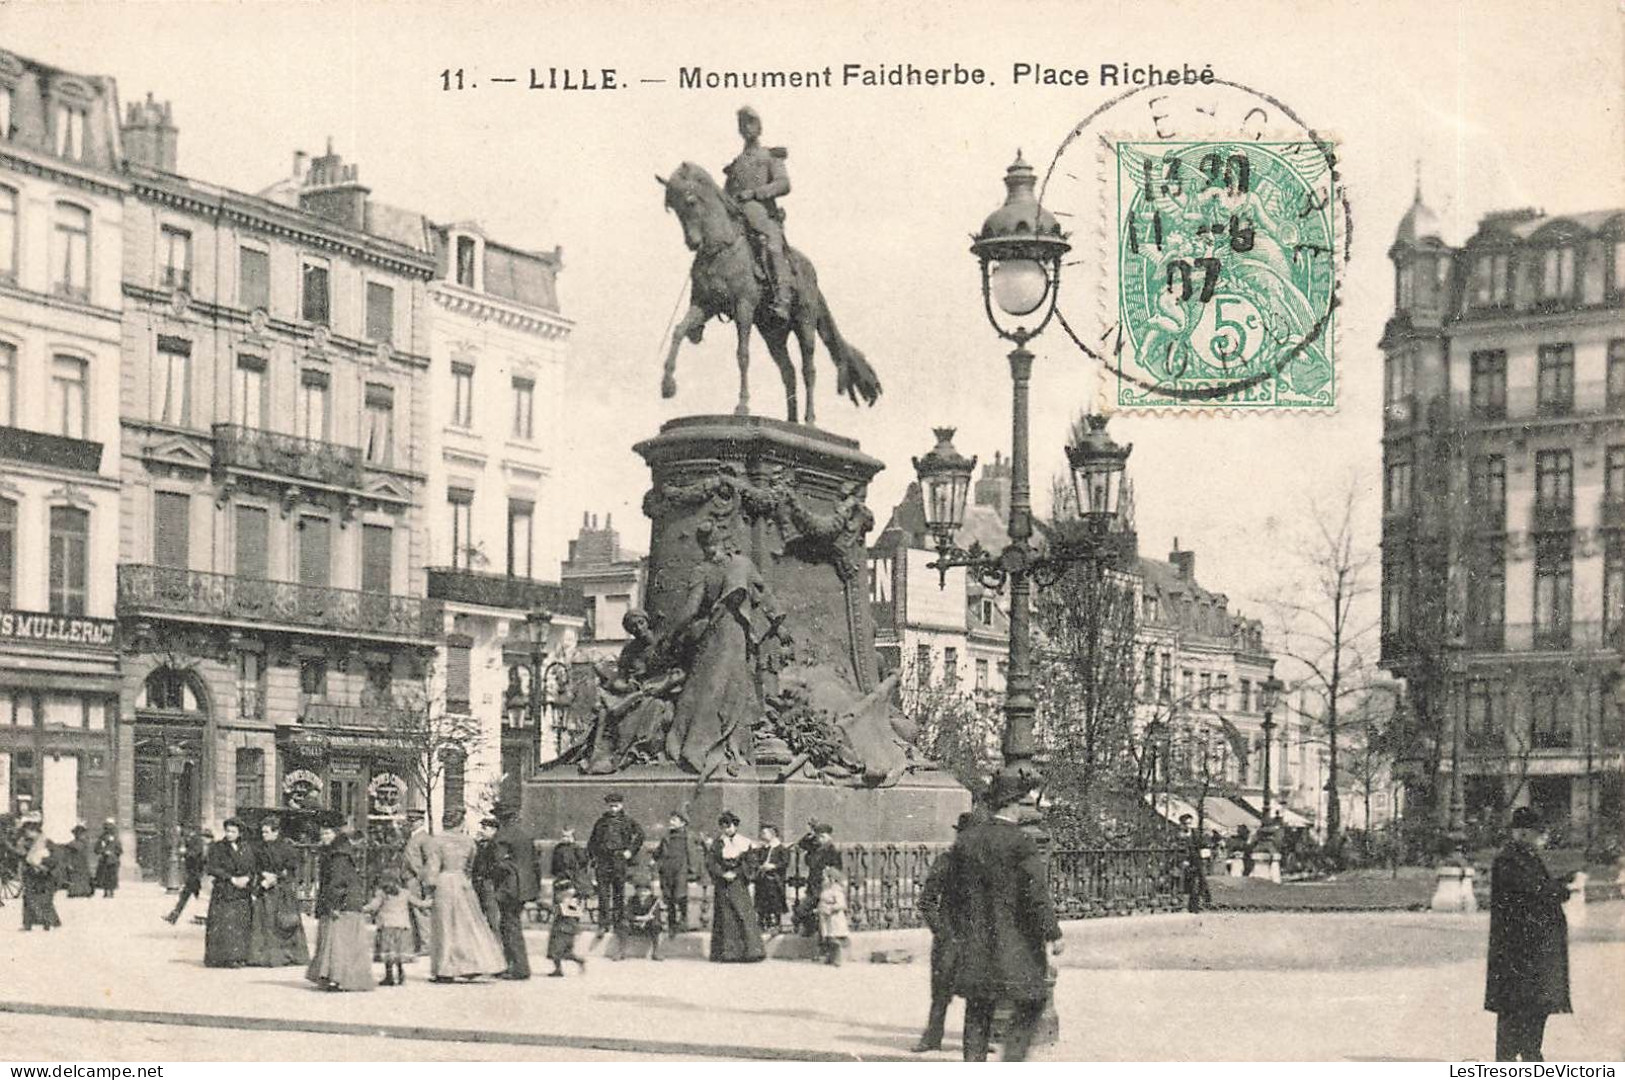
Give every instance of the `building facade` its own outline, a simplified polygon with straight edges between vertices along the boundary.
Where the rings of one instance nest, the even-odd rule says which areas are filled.
[[[428,286],[438,266],[429,237],[373,212],[356,170],[331,152],[313,162],[294,207],[177,175],[177,134],[167,107],[150,102],[131,106],[124,128],[130,196],[125,209],[123,252],[122,508],[117,607],[124,650],[119,733],[119,808],[128,847],[149,875],[165,868],[178,825],[219,822],[244,807],[328,807],[362,830],[420,794],[411,790],[413,714],[429,706],[433,654],[442,632],[438,612],[423,599],[427,533],[424,518],[429,384]]]
[[[114,727],[120,698],[114,617],[115,565],[118,547],[120,272],[124,194],[116,86],[111,79],[78,75],[0,51],[0,814],[41,813],[48,837],[65,842],[76,824],[113,816]]]
[[[1389,252],[1395,267],[1395,309],[1381,341],[1385,362],[1382,664],[1406,682],[1410,709],[1424,736],[1408,769],[1421,805],[1432,806],[1440,822],[1495,829],[1511,805],[1534,805],[1570,840],[1618,834],[1621,827],[1625,694],[1621,679],[1625,626],[1625,210],[1561,216],[1519,211],[1487,215],[1464,244],[1451,246],[1418,192]]]
[[[577,652],[577,660],[591,662],[614,661],[631,638],[624,626],[626,614],[642,607],[647,571],[646,555],[621,548],[619,531],[613,526],[612,515],[606,514],[601,527],[597,515],[585,512],[577,537],[569,543],[567,557],[561,565],[560,584],[579,590],[583,595],[588,616],[587,630]]]

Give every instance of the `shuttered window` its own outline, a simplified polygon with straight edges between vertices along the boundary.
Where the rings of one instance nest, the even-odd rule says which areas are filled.
[[[269,253],[254,248],[240,247],[239,252],[239,270],[238,293],[240,307],[250,310],[269,308]]]
[[[57,614],[84,615],[86,611],[88,564],[88,512],[73,507],[52,507],[50,513],[48,603],[50,613]]]
[[[157,565],[183,570],[189,568],[189,511],[190,497],[184,494],[159,492],[155,495],[154,514],[154,561]]]
[[[312,586],[326,586],[330,584],[330,522],[325,517],[305,516],[300,519],[299,557],[300,583]]]
[[[386,594],[391,592],[393,531],[389,526],[369,525],[363,527],[362,573],[361,587],[363,591]]]
[[[463,714],[470,713],[471,679],[471,642],[466,639],[449,639],[446,646],[447,670],[446,708],[449,712]]]
[[[236,574],[241,577],[263,579],[268,576],[268,511],[261,507],[237,506],[235,518]]]
[[[394,290],[390,286],[375,282],[368,282],[366,289],[366,335],[369,340],[387,343],[392,342],[394,322]]]

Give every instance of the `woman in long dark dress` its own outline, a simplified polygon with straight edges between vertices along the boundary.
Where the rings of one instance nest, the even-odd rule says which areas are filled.
[[[376,985],[372,970],[373,950],[372,933],[362,910],[368,900],[349,837],[329,827],[323,827],[320,832],[323,844],[315,909],[319,922],[316,948],[305,977],[329,991],[371,991]]]
[[[708,846],[706,864],[714,886],[710,959],[714,962],[757,962],[766,957],[749,886],[749,880],[753,865],[750,840],[738,832],[739,818],[731,812],[725,812],[718,820],[723,833]]]
[[[240,967],[249,960],[252,913],[252,889],[257,871],[255,854],[242,839],[240,822],[234,818],[224,822],[222,839],[211,845],[207,856],[206,871],[213,880],[208,910],[204,962],[208,967]]]
[[[38,823],[30,822],[25,825],[18,838],[16,850],[22,859],[22,930],[29,931],[36,925],[47,931],[62,925],[54,905],[54,895],[59,887],[57,857],[44,837]]]
[[[103,829],[94,846],[96,861],[94,888],[102,889],[103,898],[113,898],[119,885],[120,863],[123,852],[122,844],[119,839],[115,820],[109,817],[104,823]]]
[[[274,967],[307,965],[310,959],[296,887],[302,857],[297,848],[280,835],[280,821],[269,817],[261,825],[262,840],[255,853],[257,873],[252,908],[249,964],[256,966]]]
[[[91,856],[91,844],[86,826],[77,824],[73,830],[73,838],[63,849],[66,877],[66,895],[70,898],[92,897],[95,891],[92,879]]]

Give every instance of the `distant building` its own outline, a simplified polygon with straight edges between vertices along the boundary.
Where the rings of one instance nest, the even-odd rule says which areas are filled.
[[[1532,805],[1568,836],[1619,835],[1625,791],[1625,692],[1621,680],[1625,627],[1625,211],[1614,209],[1564,216],[1527,210],[1487,214],[1464,244],[1452,247],[1418,191],[1388,253],[1395,266],[1395,307],[1381,342],[1385,357],[1382,665],[1407,681],[1410,708],[1425,738],[1409,773],[1420,800],[1447,821],[1456,769],[1469,824],[1497,828],[1511,805]]]
[[[585,513],[577,537],[569,542],[568,555],[560,567],[560,582],[580,591],[585,598],[589,628],[581,641],[577,656],[584,660],[614,660],[630,638],[623,625],[626,613],[642,606],[647,570],[645,555],[621,548],[619,531],[613,526],[611,515],[606,514],[600,527],[597,515]]]
[[[74,74],[0,51],[0,814],[40,812],[49,838],[66,842],[79,821],[95,827],[117,811],[114,743],[120,690],[114,616],[119,524],[121,287],[124,180],[116,87],[112,79]]]

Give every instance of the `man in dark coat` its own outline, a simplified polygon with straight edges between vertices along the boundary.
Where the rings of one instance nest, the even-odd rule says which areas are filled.
[[[113,898],[119,885],[120,863],[123,852],[122,844],[119,839],[115,820],[109,817],[104,823],[102,832],[95,842],[94,851],[97,862],[94,885],[102,890],[103,898]]]
[[[508,844],[513,853],[514,864],[519,874],[519,892],[522,904],[532,904],[538,902],[540,895],[540,877],[534,838],[520,823],[518,808],[499,801],[492,807],[492,814],[499,823],[494,837],[496,842]]]
[[[1546,1021],[1550,1014],[1571,1012],[1566,918],[1562,906],[1569,893],[1565,884],[1553,879],[1537,853],[1547,839],[1540,817],[1531,807],[1518,807],[1512,815],[1510,840],[1494,860],[1491,873],[1491,912],[1487,964],[1485,1009],[1497,1014],[1496,1059],[1502,1061],[1543,1062],[1542,1046]]]
[[[793,915],[794,921],[801,934],[815,936],[818,931],[817,915],[818,901],[822,890],[825,871],[830,867],[842,867],[842,857],[833,840],[833,827],[827,823],[809,821],[809,831],[797,842],[803,856],[805,886]]]
[[[1037,843],[1019,826],[1021,804],[1035,789],[1030,778],[1008,771],[996,777],[989,796],[995,813],[990,821],[973,825],[960,835],[951,851],[943,889],[956,951],[952,989],[967,1000],[962,1053],[965,1061],[986,1061],[995,1007],[1003,999],[1012,1009],[1004,1042],[1003,1061],[1024,1061],[1049,993],[1046,941],[1055,956],[1064,948]]]
[[[496,835],[498,824],[495,818],[487,817],[481,820],[477,835],[476,850],[470,870],[471,882],[492,934],[500,939],[501,929],[501,916],[496,897],[497,878]]]
[[[499,935],[507,967],[496,977],[511,980],[527,980],[532,976],[523,931],[522,915],[524,907],[521,862],[510,841],[498,839],[493,842],[494,855],[491,866],[494,899],[500,915]]]
[[[180,857],[184,883],[174,908],[161,918],[172,925],[176,923],[189,900],[200,895],[210,833],[209,829],[195,830],[188,829],[180,841]]]
[[[597,879],[598,916],[600,937],[622,922],[624,915],[625,892],[630,869],[644,842],[644,832],[636,821],[623,813],[623,797],[616,793],[605,795],[607,810],[594,825],[587,847]]]
[[[62,847],[64,867],[66,872],[66,895],[70,898],[92,897],[95,891],[91,866],[91,844],[86,826],[80,824],[73,827],[71,841]]]
[[[1212,902],[1206,875],[1209,855],[1205,850],[1200,832],[1196,828],[1191,814],[1181,814],[1179,820],[1183,833],[1183,855],[1182,876],[1188,911],[1197,914]]]
[[[912,1048],[914,1053],[922,1053],[941,1049],[947,1011],[953,997],[954,962],[956,953],[952,926],[947,917],[944,892],[950,863],[950,852],[943,852],[933,861],[917,902],[919,913],[932,933],[932,947],[930,957],[931,1001],[927,1027],[918,1043]],[[956,833],[963,833],[979,820],[975,814],[968,812],[960,815],[955,827]]]
[[[655,860],[665,910],[669,923],[669,933],[674,936],[688,929],[688,896],[690,883],[698,880],[698,872],[704,861],[704,854],[698,839],[689,831],[687,817],[680,811],[675,811],[670,815],[668,832],[660,841],[655,853]]]

